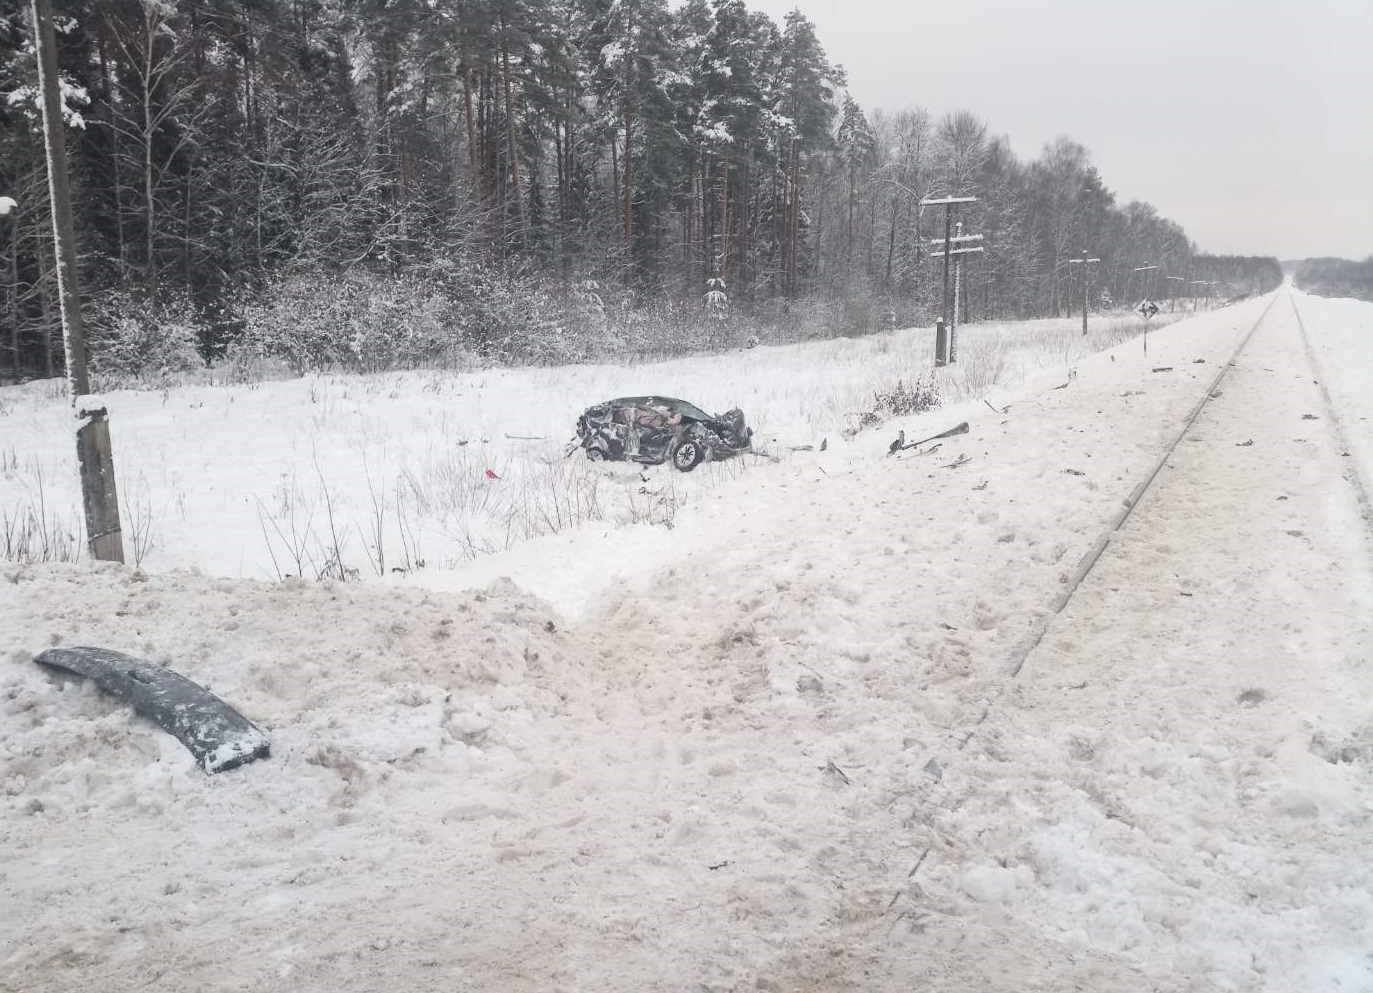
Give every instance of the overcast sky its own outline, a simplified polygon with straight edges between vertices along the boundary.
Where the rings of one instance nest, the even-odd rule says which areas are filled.
[[[992,134],[1006,134],[1019,158],[1029,161],[1056,134],[1066,134],[1089,149],[1094,162],[1120,201],[1143,199],[1180,224],[1205,252],[1277,255],[1285,259],[1328,254],[1360,259],[1373,253],[1373,0],[973,0],[744,0],[779,21],[798,6],[815,24],[828,55],[847,69],[850,93],[866,110],[921,105],[936,115],[965,107],[986,121]]]

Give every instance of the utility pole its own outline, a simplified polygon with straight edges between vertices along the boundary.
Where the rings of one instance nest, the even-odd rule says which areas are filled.
[[[71,400],[79,420],[86,421],[76,431],[78,463],[82,486],[88,547],[93,559],[123,562],[124,557],[107,412],[103,407],[94,410],[80,409],[79,400],[90,392],[77,272],[75,244],[61,110],[55,38],[50,0],[32,0],[31,17],[38,64],[60,305],[63,324],[66,367]]]
[[[953,236],[953,211],[956,205],[977,202],[977,197],[946,197],[942,198],[925,198],[920,201],[920,206],[945,206],[945,233],[943,239],[931,239],[937,245],[942,241],[943,248],[942,252],[932,252],[931,257],[943,257],[943,282],[941,330],[946,329],[947,339],[937,332],[936,341],[936,365],[956,363],[956,299],[951,308],[949,260],[952,256],[972,252],[981,252],[984,248],[953,248],[954,244],[981,240],[982,235],[961,235]]]
[[[1099,263],[1102,259],[1088,257],[1084,248],[1082,258],[1071,259],[1067,260],[1070,264],[1080,263],[1084,265],[1083,272],[1083,290],[1082,335],[1086,336],[1088,332],[1088,317],[1089,270],[1090,264]]]
[[[1175,310],[1176,300],[1176,293],[1174,289],[1170,289],[1169,294],[1170,298],[1169,303],[1169,309],[1170,313]],[[1181,276],[1165,276],[1164,279],[1168,281],[1175,281],[1181,283],[1185,283],[1185,277]]]
[[[1142,266],[1133,269],[1131,273],[1146,272],[1157,270],[1159,266],[1151,264],[1146,260]],[[1149,296],[1148,290],[1149,282],[1149,277],[1144,277],[1145,285],[1145,299]],[[1127,292],[1128,295],[1128,287]]]

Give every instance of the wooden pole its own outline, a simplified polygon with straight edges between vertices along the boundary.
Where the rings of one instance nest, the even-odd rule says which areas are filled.
[[[951,328],[949,303],[950,285],[950,260],[952,228],[952,204],[946,204],[946,218],[944,242],[942,312],[946,326]]]
[[[49,0],[32,0],[31,17],[38,60],[56,261],[68,383],[73,405],[90,392],[76,265],[75,240],[63,133],[53,19]],[[108,423],[104,407],[97,410],[79,409],[77,415],[87,422],[77,430],[77,451],[90,553],[96,559],[124,562],[123,549]]]
[[[1090,266],[1086,249],[1084,247],[1083,252],[1083,301],[1082,324],[1082,336],[1088,335],[1088,320],[1089,264]]]
[[[949,363],[956,363],[956,330],[959,314],[962,291],[961,268],[961,258],[955,260],[954,287],[952,312],[953,320],[951,327],[949,345]]]
[[[112,447],[106,410],[102,407],[97,410],[82,410],[80,414],[90,420],[77,430],[78,464],[84,499],[88,546],[93,558],[104,561],[125,562],[112,453]]]
[[[1083,264],[1082,325],[1082,335],[1086,336],[1088,332],[1087,318],[1089,301],[1089,266],[1102,260],[1088,257],[1085,248],[1081,259],[1068,259],[1068,264]]]
[[[960,287],[957,283],[950,294],[950,256],[967,252],[981,252],[981,248],[960,247],[956,251],[952,245],[981,240],[981,235],[963,235],[960,221],[958,237],[953,236],[952,212],[955,204],[976,202],[977,197],[942,197],[922,199],[919,206],[943,205],[946,209],[943,251],[932,253],[936,257],[942,255],[944,264],[943,269],[942,317],[937,323],[936,346],[936,366],[956,362],[956,332]],[[961,270],[956,267],[955,278],[961,277]],[[948,348],[940,347],[943,342]],[[939,239],[934,239],[936,246]]]

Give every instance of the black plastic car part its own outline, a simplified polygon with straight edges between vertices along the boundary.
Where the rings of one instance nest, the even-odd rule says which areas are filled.
[[[217,696],[196,683],[167,668],[111,650],[89,647],[47,649],[34,659],[39,664],[89,679],[104,691],[131,704],[137,714],[152,721],[177,738],[190,751],[202,769],[211,775],[269,756],[269,740],[263,732]]]

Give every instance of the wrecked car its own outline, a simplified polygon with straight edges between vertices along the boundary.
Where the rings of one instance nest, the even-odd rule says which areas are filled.
[[[746,424],[742,410],[734,409],[715,417],[686,401],[667,397],[641,396],[614,399],[588,408],[577,421],[577,438],[570,444],[568,454],[580,446],[591,461],[630,461],[655,465],[670,461],[675,469],[687,473],[703,462],[725,458],[750,449],[753,431]]]

